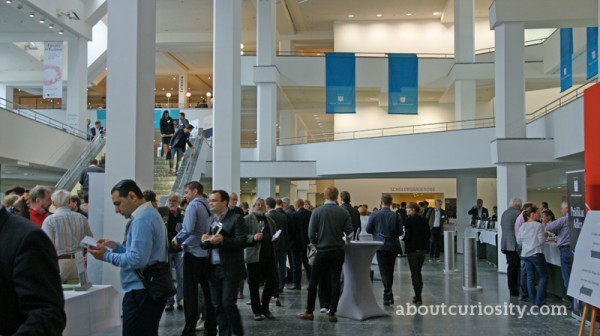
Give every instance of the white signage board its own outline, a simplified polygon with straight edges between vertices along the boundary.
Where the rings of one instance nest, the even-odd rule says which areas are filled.
[[[589,211],[586,216],[579,238],[575,252],[573,266],[570,278],[568,291],[567,294],[572,297],[596,307],[600,307],[600,211]]]

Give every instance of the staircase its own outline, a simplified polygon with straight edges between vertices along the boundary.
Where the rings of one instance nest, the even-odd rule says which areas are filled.
[[[169,161],[164,158],[166,157],[154,157],[154,191],[157,195],[157,199],[168,195],[171,191],[175,181],[177,177],[174,173],[169,173]]]

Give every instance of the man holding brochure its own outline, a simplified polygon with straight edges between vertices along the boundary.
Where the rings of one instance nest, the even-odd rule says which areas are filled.
[[[96,248],[90,246],[88,252],[93,255],[96,259],[105,261],[121,268],[121,285],[125,293],[122,306],[123,314],[123,327],[122,332],[123,336],[136,335],[158,335],[159,322],[166,304],[166,300],[159,301],[151,299],[143,283],[137,275],[136,270],[143,271],[147,266],[160,262],[167,262],[167,244],[166,231],[161,217],[157,210],[153,208],[150,202],[146,202],[141,190],[133,180],[122,180],[111,189],[111,196],[116,212],[122,215],[129,220],[123,245],[107,239],[98,239]]]

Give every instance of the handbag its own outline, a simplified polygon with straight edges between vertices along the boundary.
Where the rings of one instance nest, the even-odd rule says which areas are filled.
[[[312,244],[309,244],[307,247],[307,254],[308,264],[311,266],[313,266],[316,256],[317,252],[316,246]]]
[[[151,299],[155,301],[163,301],[176,294],[176,289],[173,282],[170,270],[169,263],[165,262],[158,262],[148,266],[142,271],[136,270],[135,272],[146,288]]]

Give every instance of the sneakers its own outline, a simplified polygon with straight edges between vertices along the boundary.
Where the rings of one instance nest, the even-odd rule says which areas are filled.
[[[321,308],[320,311],[322,313],[329,313],[329,309],[327,308]]]
[[[262,321],[264,318],[265,317],[261,314],[254,314],[253,317],[254,320],[257,321]]]
[[[431,259],[428,259],[429,264],[430,263],[433,263],[433,259],[429,258]]]
[[[274,320],[275,318],[273,314],[269,311],[266,312],[262,314],[265,317],[270,320]]]
[[[435,263],[440,263],[441,261],[440,257],[439,259],[438,257],[435,261],[437,262]]]
[[[304,320],[314,320],[314,315],[311,313],[300,313],[302,314],[298,314],[298,318]]]
[[[248,300],[246,303],[246,305],[251,305],[252,304],[251,301],[252,300]]]
[[[198,321],[197,325],[195,329],[197,331],[203,331],[205,330],[204,321]]]
[[[173,304],[167,304],[165,308],[165,311],[169,312],[174,311],[174,307]]]

